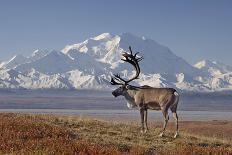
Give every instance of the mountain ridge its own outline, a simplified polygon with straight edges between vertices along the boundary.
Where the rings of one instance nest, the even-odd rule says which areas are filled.
[[[15,88],[38,89],[44,88],[61,89],[61,88],[68,89],[110,89],[114,88],[108,82],[112,73],[120,73],[123,78],[131,77],[134,72],[132,67],[128,64],[121,61],[121,54],[124,52],[128,52],[128,47],[131,46],[134,52],[140,52],[139,55],[143,56],[144,60],[140,62],[141,72],[140,79],[133,81],[132,84],[139,85],[149,85],[155,87],[174,87],[181,90],[188,91],[215,91],[228,90],[232,89],[232,67],[216,62],[207,60],[198,62],[194,65],[190,65],[187,61],[173,53],[169,48],[158,43],[151,39],[146,39],[145,37],[141,37],[128,33],[123,33],[118,35],[114,35],[109,33],[104,33],[97,36],[89,38],[82,42],[66,46],[60,51],[35,50],[30,56],[26,57],[18,55],[7,61],[1,63],[0,68],[0,88]]]

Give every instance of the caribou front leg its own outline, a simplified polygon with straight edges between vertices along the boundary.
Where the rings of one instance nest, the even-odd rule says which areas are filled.
[[[141,123],[141,133],[144,133],[145,132],[144,127],[144,108],[141,107],[140,109]]]
[[[145,127],[145,132],[144,130],[145,134],[148,130],[147,120],[148,110],[146,108],[144,111],[144,115]]]

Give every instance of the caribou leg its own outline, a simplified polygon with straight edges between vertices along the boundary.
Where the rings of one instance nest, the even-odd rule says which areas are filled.
[[[164,110],[166,109],[162,110],[162,111],[164,118],[163,129],[159,136],[162,137],[163,137],[165,131],[169,118],[168,114],[168,110]]]
[[[177,138],[179,134],[178,127],[178,116],[176,112],[173,112],[173,116],[175,120],[176,128],[176,132],[174,136],[174,138]]]
[[[177,138],[179,134],[178,123],[178,116],[176,110],[177,112],[177,103],[179,102],[177,102],[172,106],[170,107],[172,108],[170,108],[172,112],[173,116],[175,120],[176,130],[176,134],[175,132],[174,138]]]
[[[144,133],[144,108],[140,108],[140,112],[141,120],[141,133]]]
[[[144,111],[145,114],[144,114],[145,128],[145,134],[148,130],[147,119],[148,111],[146,108]]]

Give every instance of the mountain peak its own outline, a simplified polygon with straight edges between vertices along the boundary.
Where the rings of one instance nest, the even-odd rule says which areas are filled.
[[[116,36],[119,36],[120,38],[129,39],[134,39],[132,40],[137,39],[142,40],[146,40],[146,38],[144,36],[142,37],[135,35],[129,32],[125,32],[118,35],[115,35],[108,32],[104,32],[106,33],[103,33],[95,37],[91,38],[92,39],[97,41],[106,39],[110,40]]]
[[[48,50],[43,50],[37,49],[33,51],[31,55],[32,57],[37,56],[43,56],[49,52]]]
[[[119,36],[122,38],[130,40],[132,39],[133,40],[137,39],[142,40],[142,37],[140,37],[131,33],[127,32],[123,32],[125,33],[121,33]]]
[[[37,49],[33,51],[32,54],[33,55],[37,55],[40,51],[41,50]]]
[[[115,35],[111,33],[107,32],[106,32],[104,33],[103,33],[97,36],[93,37],[94,40],[96,40],[109,39],[114,37],[118,35]],[[122,37],[135,38],[140,38],[140,39],[143,37],[140,37],[128,32],[126,32],[119,34],[118,36]]]
[[[115,36],[109,33],[103,33],[93,38],[95,40],[99,40],[112,38],[112,36]]]

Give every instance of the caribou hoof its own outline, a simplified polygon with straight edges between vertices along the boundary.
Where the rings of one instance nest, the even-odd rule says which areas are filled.
[[[164,137],[164,133],[163,132],[159,134],[159,137]]]
[[[174,138],[180,137],[179,136],[179,134],[177,132],[174,136]]]
[[[140,131],[142,134],[147,133],[148,130],[147,129],[143,129]]]
[[[139,131],[142,133],[140,134],[144,134],[148,131],[144,130]]]
[[[144,133],[147,133],[148,131],[148,129],[146,129],[145,128]]]

